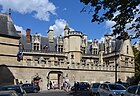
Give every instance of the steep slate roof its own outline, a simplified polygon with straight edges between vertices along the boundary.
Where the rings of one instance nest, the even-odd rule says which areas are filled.
[[[88,42],[87,45],[87,54],[91,55],[91,46],[92,42]]]
[[[17,33],[11,18],[10,19],[9,15],[4,14],[0,13],[0,35],[8,36],[18,38],[20,38],[18,34]]]
[[[25,49],[31,50],[32,48],[32,47],[31,43],[27,43],[26,40],[26,36],[24,34],[20,34],[20,38],[21,36],[20,41],[24,46],[24,50]]]
[[[57,40],[58,39],[54,38],[54,42],[52,43],[50,43],[48,37],[47,36],[45,37],[46,36],[41,36],[41,41],[40,45],[43,47],[46,45],[48,45],[48,51],[55,52],[56,52],[56,48]],[[32,50],[32,41],[29,43],[26,42],[26,35],[22,34],[21,33],[20,43],[21,41],[24,46],[24,49],[28,50]]]
[[[123,40],[116,40],[116,51],[119,52],[122,45],[123,44]],[[112,42],[112,52],[115,52],[115,42]]]

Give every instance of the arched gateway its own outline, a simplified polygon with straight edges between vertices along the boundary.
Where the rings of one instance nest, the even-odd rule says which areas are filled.
[[[50,71],[48,74],[47,78],[48,80],[48,84],[51,80],[52,84],[54,81],[54,85],[55,89],[60,89],[63,83],[63,72],[61,71]]]

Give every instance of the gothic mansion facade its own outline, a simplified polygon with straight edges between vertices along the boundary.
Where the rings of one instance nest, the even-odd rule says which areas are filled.
[[[4,14],[0,14],[0,22],[3,22],[0,25],[0,67],[1,73],[3,80],[0,80],[0,84],[8,82],[7,79],[12,78],[9,82],[14,83],[18,81],[26,81],[31,82],[33,78],[37,75],[41,76],[40,85],[42,89],[46,89],[46,85],[47,85],[49,81],[54,81],[59,89],[63,82],[66,81],[71,84],[75,81],[85,81],[90,83],[97,82],[103,82],[107,81],[114,82],[115,78],[115,65],[117,62],[117,77],[122,79],[124,81],[133,76],[135,71],[134,56],[131,44],[129,39],[124,41],[122,40],[114,40],[113,36],[105,35],[105,41],[99,42],[96,40],[88,41],[87,37],[88,36],[79,31],[71,31],[66,23],[64,30],[64,36],[54,37],[53,34],[53,30],[49,30],[47,36],[42,36],[38,34],[31,34],[30,29],[26,29],[26,34],[22,34],[16,31],[10,16]],[[4,74],[8,74],[6,78]]]

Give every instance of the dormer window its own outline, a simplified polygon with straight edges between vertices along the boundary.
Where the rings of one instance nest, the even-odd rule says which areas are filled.
[[[41,45],[40,47],[41,38],[38,34],[34,34],[32,37],[32,41],[33,39],[32,44],[32,49],[37,51],[40,50]]]
[[[86,48],[85,47],[81,47],[81,50],[84,55],[86,52]]]
[[[34,43],[34,50],[37,50],[35,51],[39,50],[39,43]]]
[[[58,45],[58,52],[63,52],[63,45]]]
[[[97,48],[93,48],[93,54],[96,55],[98,54],[98,49]]]

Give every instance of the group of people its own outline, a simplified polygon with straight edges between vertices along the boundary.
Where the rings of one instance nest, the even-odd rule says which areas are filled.
[[[54,82],[50,81],[47,85],[47,88],[48,90],[53,89],[54,91],[55,86],[55,82],[53,81]]]
[[[68,91],[70,89],[70,85],[66,80],[63,84],[63,90]]]
[[[68,91],[70,88],[70,84],[66,81],[62,83],[64,84],[61,86],[61,90],[62,89],[66,91]],[[55,82],[53,81],[54,82],[50,81],[47,85],[47,88],[48,90],[53,89],[54,91],[55,87]]]

